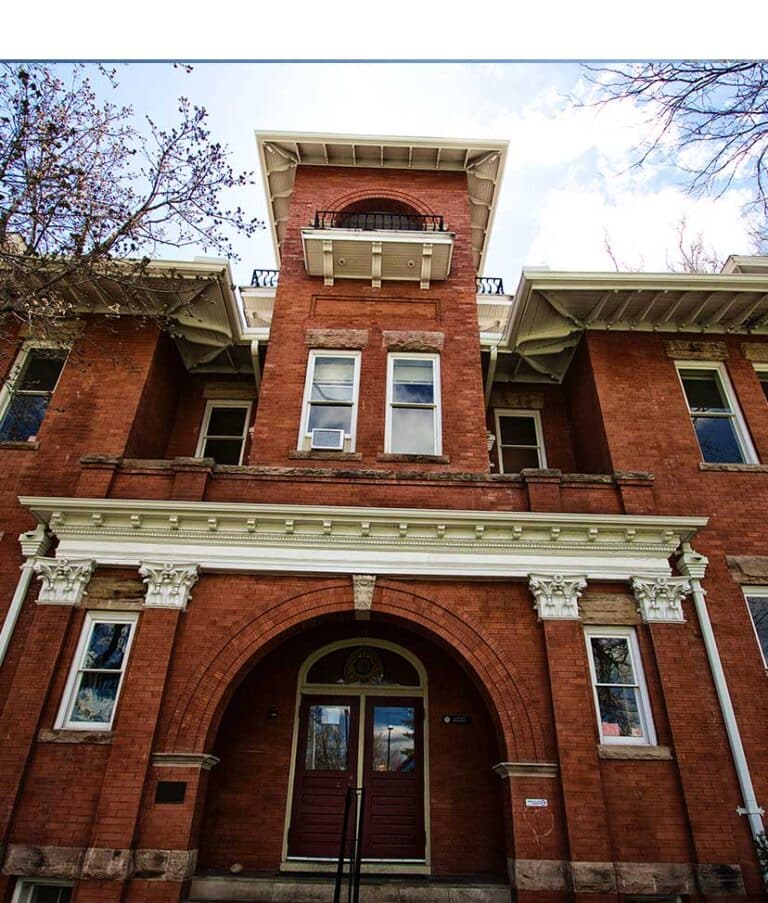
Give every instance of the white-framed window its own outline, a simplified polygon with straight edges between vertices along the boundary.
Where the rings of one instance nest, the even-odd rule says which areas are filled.
[[[754,364],[754,368],[756,372],[765,396],[768,401],[768,364]]]
[[[696,361],[687,362],[677,361],[676,366],[704,462],[712,463],[757,463],[758,459],[736,399],[725,368],[722,364]]]
[[[73,883],[56,880],[42,879],[31,880],[17,879],[11,903],[70,903],[73,890]]]
[[[67,357],[66,351],[49,346],[27,343],[22,348],[0,393],[0,441],[35,441],[51,397],[57,385]]]
[[[499,473],[518,473],[525,468],[547,468],[540,412],[536,410],[517,410],[495,409],[495,420],[496,443]]]
[[[217,464],[229,464],[238,465],[242,463],[252,404],[248,401],[210,400],[206,405],[195,456],[213,458]]]
[[[353,452],[355,448],[360,370],[360,351],[311,350],[309,354],[298,444],[298,450],[310,450],[313,446],[313,433],[316,439],[315,447],[331,446],[334,431],[343,431],[343,451]]]
[[[385,452],[395,454],[442,455],[440,360],[439,354],[403,353],[390,353],[388,357],[385,435]]]
[[[67,682],[56,724],[57,729],[106,730],[111,729],[135,632],[138,613],[101,612],[87,612],[81,635]]]
[[[762,656],[764,666],[768,669],[768,586],[741,586],[743,591],[756,637]]]
[[[657,745],[652,719],[647,689],[643,675],[635,629],[627,627],[586,627],[585,631],[587,650],[600,736],[602,744]]]

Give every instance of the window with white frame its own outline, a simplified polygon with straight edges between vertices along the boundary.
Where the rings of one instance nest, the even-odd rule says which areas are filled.
[[[442,455],[440,370],[440,359],[438,354],[412,354],[390,353],[388,359],[387,391],[385,437],[385,452],[395,454]]]
[[[757,463],[757,457],[726,372],[722,365],[696,362],[678,362],[677,367],[693,425],[704,461],[711,463]]]
[[[499,473],[517,473],[526,468],[547,468],[540,413],[536,411],[526,410],[497,410],[495,412],[496,439]]]
[[[57,728],[89,730],[109,730],[112,725],[138,617],[137,613],[87,612],[57,721]]]
[[[44,879],[32,881],[18,879],[14,891],[12,903],[70,903],[74,886],[70,883],[53,881]]]
[[[768,586],[760,587],[742,587],[759,647],[761,651],[764,665],[768,668]]]
[[[229,464],[238,465],[242,463],[251,410],[251,403],[246,401],[207,401],[195,456],[213,458],[217,464]]]
[[[31,346],[22,349],[0,394],[0,441],[35,441],[51,397],[57,385],[66,360],[66,354],[59,349]]]
[[[301,423],[298,446],[299,450],[335,450],[352,452],[355,448],[355,441],[360,371],[360,351],[324,351],[312,350],[309,355]]]
[[[636,634],[633,628],[595,628],[585,629],[589,663],[601,742],[605,744],[655,745],[656,741],[651,715],[647,690],[642,671]]]
[[[768,399],[768,364],[755,364],[755,370],[767,401]]]

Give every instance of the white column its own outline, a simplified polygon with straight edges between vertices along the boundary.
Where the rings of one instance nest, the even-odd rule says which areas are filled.
[[[50,539],[46,534],[44,524],[38,524],[36,528],[19,536],[19,541],[26,560],[21,566],[21,574],[15,591],[8,608],[0,634],[0,665],[2,665],[31,582],[36,555],[45,555],[50,546]]]

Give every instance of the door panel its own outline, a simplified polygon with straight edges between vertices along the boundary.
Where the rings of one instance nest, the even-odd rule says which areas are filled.
[[[357,778],[359,699],[352,697],[304,696],[301,703],[292,817],[289,839],[289,856],[334,857],[338,856],[346,790],[350,786],[355,786]]]
[[[366,703],[366,723],[364,753],[364,783],[366,794],[363,857],[375,859],[423,859],[425,854],[423,774],[423,708],[421,699],[368,697]]]

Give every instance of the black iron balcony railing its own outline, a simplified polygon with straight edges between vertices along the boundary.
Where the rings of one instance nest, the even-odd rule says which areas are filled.
[[[476,278],[477,291],[479,294],[500,295],[504,295],[503,279],[499,277],[492,277],[485,276]]]
[[[279,280],[279,270],[275,269],[257,269],[253,271],[251,283],[251,287],[268,288],[276,288]]]
[[[314,222],[314,229],[350,229],[374,231],[387,230],[440,232],[445,230],[444,219],[442,215],[381,212],[372,211],[368,212],[316,211]]]

